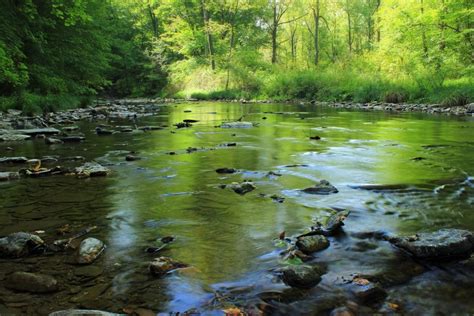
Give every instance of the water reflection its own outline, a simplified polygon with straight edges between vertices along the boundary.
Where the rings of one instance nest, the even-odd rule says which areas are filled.
[[[112,289],[107,300],[123,303],[122,297],[133,294],[137,302],[150,302],[151,307],[166,311],[183,311],[206,304],[216,290],[238,284],[268,290],[282,289],[268,271],[280,263],[272,240],[284,229],[289,234],[301,232],[316,219],[329,215],[331,208],[347,208],[353,211],[347,222],[345,239],[331,241],[333,245],[318,258],[332,265],[326,279],[327,287],[342,274],[361,270],[377,272],[398,263],[399,258],[389,246],[374,245],[374,249],[359,251],[365,242],[352,239],[351,234],[376,229],[393,232],[413,233],[420,229],[447,227],[474,229],[473,166],[474,144],[466,141],[474,136],[472,119],[464,118],[456,119],[415,114],[388,114],[373,112],[340,111],[305,106],[199,103],[163,106],[159,116],[140,119],[140,125],[172,125],[185,119],[199,120],[192,128],[180,129],[171,128],[139,134],[117,134],[106,138],[93,135],[94,123],[80,123],[89,140],[83,144],[48,147],[36,141],[15,148],[15,155],[38,157],[54,154],[60,156],[82,155],[110,165],[115,174],[107,179],[80,180],[65,178],[34,179],[0,184],[1,234],[22,230],[43,229],[50,232],[66,222],[77,226],[95,224],[101,228],[97,235],[109,245],[102,263],[108,267]],[[158,282],[147,276],[146,265],[154,256],[144,252],[145,247],[156,247],[159,237],[174,235],[177,240],[161,254],[194,266],[193,273],[178,273]],[[310,186],[318,179],[327,179],[340,190],[337,195],[311,196],[297,190]],[[242,197],[219,185],[252,179],[258,189]],[[242,118],[257,123],[257,127],[245,129],[222,129],[215,127],[224,121]],[[409,189],[377,191],[354,189],[357,184],[407,184]],[[123,156],[130,150],[137,151],[142,160],[126,163]],[[222,167],[236,168],[240,172],[230,175],[218,175],[214,170]],[[267,197],[274,194],[285,197],[284,203],[278,203]],[[276,172],[282,176],[267,177],[269,171]],[[198,148],[196,152],[186,153],[188,147]],[[126,125],[126,122],[115,121],[111,125]],[[222,146],[235,141],[236,147]],[[308,136],[317,136],[321,140],[310,140]]]

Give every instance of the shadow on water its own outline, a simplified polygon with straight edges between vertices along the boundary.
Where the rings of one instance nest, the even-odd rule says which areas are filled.
[[[0,312],[40,314],[67,308],[91,308],[121,312],[123,307],[145,308],[158,312],[181,312],[193,310],[212,313],[234,306],[251,311],[258,308],[272,314],[324,314],[354,299],[344,286],[354,275],[365,275],[382,284],[388,291],[387,302],[401,306],[406,313],[473,312],[474,306],[468,298],[474,295],[471,267],[428,265],[414,261],[377,237],[380,233],[407,234],[447,227],[474,229],[474,163],[474,143],[465,141],[474,137],[472,126],[472,119],[455,119],[417,114],[387,114],[380,112],[341,111],[311,106],[263,105],[245,105],[214,103],[162,105],[159,115],[140,119],[140,125],[168,125],[165,129],[137,134],[120,133],[108,136],[98,136],[93,132],[98,123],[82,122],[78,124],[88,140],[84,143],[47,146],[39,140],[13,145],[14,155],[29,158],[83,156],[86,161],[95,160],[111,168],[114,174],[106,178],[79,179],[61,176],[0,183],[0,235],[21,231],[45,231],[41,236],[47,241],[57,239],[56,230],[67,223],[75,231],[94,224],[99,228],[91,234],[107,243],[105,254],[93,265],[81,267],[71,264],[71,253],[0,261],[0,280],[13,271],[39,272],[55,276],[61,282],[61,291],[53,294],[32,295],[13,291],[0,287]],[[328,268],[321,283],[311,290],[295,290],[284,285],[271,271],[285,264],[274,241],[283,230],[288,236],[302,233],[316,221],[323,220],[339,208],[351,210],[343,235],[330,238],[331,247],[315,254],[315,260]],[[162,254],[193,266],[158,279],[148,274],[147,263]],[[340,192],[330,195],[308,195],[299,190],[327,178]],[[219,185],[251,179],[258,189],[245,195],[239,195]],[[243,116],[244,121],[258,123],[257,127],[241,129],[217,128],[224,121],[233,121]],[[158,246],[160,237],[173,235],[177,239],[159,254],[146,253],[145,248]],[[199,120],[192,127],[177,129],[171,126],[185,119]],[[127,163],[124,156],[134,150],[143,159]],[[359,312],[371,313],[382,307],[360,304]],[[238,169],[234,174],[217,174],[215,169],[225,167]],[[112,125],[130,125],[130,121],[108,121]],[[269,199],[273,194],[283,198],[282,203]],[[6,157],[5,144],[0,144],[0,150]],[[187,154],[189,146],[198,150]],[[278,176],[267,176],[270,171]]]

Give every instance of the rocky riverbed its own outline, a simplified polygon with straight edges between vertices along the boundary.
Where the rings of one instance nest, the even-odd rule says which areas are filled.
[[[395,314],[470,313],[474,308],[469,298],[473,293],[474,169],[469,159],[474,153],[473,122],[469,114],[455,119],[409,112],[413,107],[393,109],[393,113],[346,110],[306,103],[293,105],[276,104],[157,102],[150,100],[122,100],[102,102],[96,106],[28,118],[16,110],[2,114],[0,121],[0,287],[0,314],[79,315],[88,309],[93,315],[177,313],[214,313],[348,315],[382,313]],[[360,109],[391,109],[374,105],[360,105]]]

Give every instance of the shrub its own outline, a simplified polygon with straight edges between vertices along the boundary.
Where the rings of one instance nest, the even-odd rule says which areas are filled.
[[[384,101],[388,103],[401,103],[406,102],[408,98],[406,94],[402,92],[394,91],[390,91],[386,93],[384,97]]]
[[[469,97],[466,95],[462,93],[455,93],[446,98],[441,102],[441,105],[445,107],[450,107],[467,105],[469,102]]]

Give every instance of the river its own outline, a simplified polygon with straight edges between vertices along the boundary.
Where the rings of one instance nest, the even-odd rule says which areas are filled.
[[[71,252],[0,261],[0,280],[13,271],[39,272],[52,275],[60,281],[62,291],[43,295],[19,293],[0,287],[0,314],[43,314],[69,308],[88,308],[120,312],[125,308],[142,308],[163,313],[193,311],[214,314],[233,306],[249,311],[256,307],[273,314],[325,314],[353,300],[342,281],[355,275],[375,275],[388,293],[387,299],[376,304],[358,304],[359,312],[372,313],[391,304],[405,314],[474,314],[474,261],[437,264],[417,262],[384,241],[373,237],[375,232],[406,235],[443,228],[474,229],[474,119],[469,117],[445,117],[414,113],[361,112],[303,105],[206,103],[160,105],[157,115],[139,118],[137,125],[168,125],[165,129],[140,133],[119,133],[107,136],[96,136],[94,129],[100,122],[77,122],[86,142],[45,146],[43,139],[19,143],[0,143],[1,156],[25,156],[29,158],[83,156],[88,161],[95,160],[113,171],[108,177],[83,179],[65,176],[25,179],[0,183],[0,236],[19,231],[44,231],[41,236],[46,240],[58,239],[56,230],[68,223],[74,232],[92,225],[99,227],[89,235],[104,240],[107,247],[103,255],[89,267],[79,267],[71,263]],[[324,263],[328,268],[320,284],[311,290],[296,290],[285,286],[271,271],[286,264],[276,241],[283,230],[289,236],[305,232],[316,220],[322,221],[341,208],[351,212],[345,222],[344,234],[330,238],[330,248],[314,254],[314,262]],[[192,266],[159,278],[148,275],[147,264],[156,256],[171,257]],[[339,190],[338,194],[312,195],[299,191],[325,178]],[[242,196],[220,185],[252,180],[257,189]],[[159,245],[158,239],[169,234],[177,239],[159,254],[148,254],[144,249]],[[223,121],[234,121],[243,116],[243,121],[257,123],[251,128],[218,128]],[[192,127],[176,129],[173,125],[185,119],[199,120]],[[106,122],[112,126],[133,125],[130,121],[117,119]],[[238,169],[235,174],[218,174],[214,170],[225,167]],[[124,156],[134,150],[141,160],[125,161]],[[359,186],[368,184],[383,185],[374,190]],[[273,200],[272,194],[285,200]],[[188,153],[189,146],[198,149]]]

